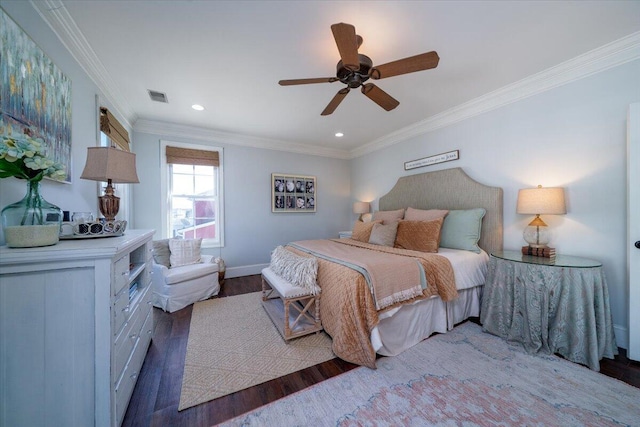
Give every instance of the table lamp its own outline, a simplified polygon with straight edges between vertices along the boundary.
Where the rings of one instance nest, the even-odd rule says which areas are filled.
[[[114,191],[112,183],[139,183],[135,163],[136,155],[130,152],[121,150],[111,147],[89,147],[88,150],[86,164],[83,172],[80,178],[108,183],[103,196],[99,197],[99,205],[100,211],[107,221],[113,221],[119,210],[120,198],[114,195]]]
[[[566,208],[563,188],[557,187],[544,188],[539,184],[537,188],[521,189],[518,193],[516,213],[521,214],[537,215],[531,223],[526,227],[523,233],[524,240],[533,248],[545,248],[549,242],[551,236],[547,224],[540,217],[540,215],[551,215],[566,214]]]
[[[357,214],[359,214],[359,220],[362,221],[363,219],[363,214],[365,214],[369,212],[370,208],[370,203],[368,202],[355,202],[353,205],[353,212]]]

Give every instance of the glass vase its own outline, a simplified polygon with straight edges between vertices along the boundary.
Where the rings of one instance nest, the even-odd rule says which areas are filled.
[[[1,211],[2,226],[7,246],[15,248],[35,247],[53,245],[59,241],[59,234],[62,217],[62,212],[60,208],[46,201],[40,194],[40,182],[28,181],[27,195],[20,201],[7,206]]]

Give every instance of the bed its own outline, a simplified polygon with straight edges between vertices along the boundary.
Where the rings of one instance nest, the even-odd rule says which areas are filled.
[[[316,258],[317,264],[317,281],[322,291],[320,311],[325,331],[332,337],[334,353],[344,360],[375,369],[376,354],[391,356],[398,354],[436,332],[445,333],[455,325],[472,316],[479,316],[480,302],[490,253],[502,249],[503,239],[503,193],[501,188],[487,186],[472,179],[460,167],[401,177],[393,188],[379,200],[379,211],[392,211],[409,208],[424,210],[438,209],[459,212],[481,208],[485,210],[478,246],[482,249],[478,252],[440,247],[437,254],[424,254],[416,252],[383,248],[379,246],[345,239],[332,239],[328,241],[291,242],[286,249],[300,256]],[[382,257],[391,256],[411,257],[422,265],[423,283],[422,290],[415,290],[402,301],[388,299],[381,310],[380,297],[373,292],[367,272],[355,268],[346,254],[346,260],[324,256],[324,247],[328,251],[335,247],[341,255],[341,247],[354,246],[356,251],[371,250],[371,264],[384,264]],[[401,282],[405,276],[397,271],[393,275]]]

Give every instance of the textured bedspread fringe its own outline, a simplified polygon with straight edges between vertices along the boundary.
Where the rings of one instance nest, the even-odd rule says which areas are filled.
[[[352,260],[351,262],[337,257],[329,253],[330,249],[323,247],[316,247],[319,243],[315,242],[334,242],[328,240],[326,241],[310,241],[290,242],[289,246],[317,257],[345,266],[362,274],[371,293],[374,301],[376,310],[382,310],[392,305],[418,297],[423,296],[423,292],[427,287],[427,278],[422,263],[418,260],[407,260],[407,256],[397,255],[404,265],[414,265],[414,280],[409,280],[409,282],[413,281],[413,285],[407,285],[402,289],[398,289],[391,291],[393,287],[388,278],[374,276],[379,269],[371,269],[371,266],[367,267],[367,260],[363,259],[356,261]],[[390,281],[395,281],[396,278],[401,277],[398,270]],[[404,279],[411,277],[411,273],[405,273]],[[389,276],[389,274],[380,274],[380,276]],[[358,258],[354,253],[353,257]],[[368,248],[358,248],[368,250]]]

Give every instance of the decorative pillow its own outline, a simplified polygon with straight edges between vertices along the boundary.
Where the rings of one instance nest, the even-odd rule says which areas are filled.
[[[152,253],[155,263],[166,266],[168,268],[170,268],[170,256],[169,239],[161,239],[163,240],[152,241],[153,247]]]
[[[373,214],[373,220],[381,220],[384,225],[394,222],[398,221],[404,218],[404,209],[398,209],[400,210],[386,211],[378,211]]]
[[[389,224],[385,225],[379,223],[374,225],[371,232],[368,242],[373,244],[393,247],[396,237],[398,226],[398,222],[394,222]]]
[[[440,245],[447,248],[467,250],[480,253],[480,249],[478,244],[481,234],[482,219],[487,211],[483,208],[476,208],[465,210],[450,210],[444,220]]]
[[[416,209],[409,207],[405,213],[404,219],[411,221],[429,221],[440,218],[444,218],[448,214],[449,210],[444,210],[432,209],[426,210]]]
[[[399,223],[396,237],[395,246],[399,248],[417,251],[434,253],[438,251],[442,226],[444,220],[443,217],[429,221],[413,221],[401,220]]]
[[[293,253],[281,246],[277,246],[274,250],[271,255],[270,269],[275,273],[293,285],[303,287],[310,290],[314,295],[319,292],[319,288],[316,283],[318,265],[316,257],[304,257]]]
[[[171,268],[187,265],[194,264],[201,262],[201,247],[202,239],[169,239],[169,246],[171,254],[170,259]]]
[[[352,239],[367,243],[369,240],[371,232],[375,224],[381,224],[383,220],[373,220],[369,222],[356,221],[353,228],[351,237]]]

